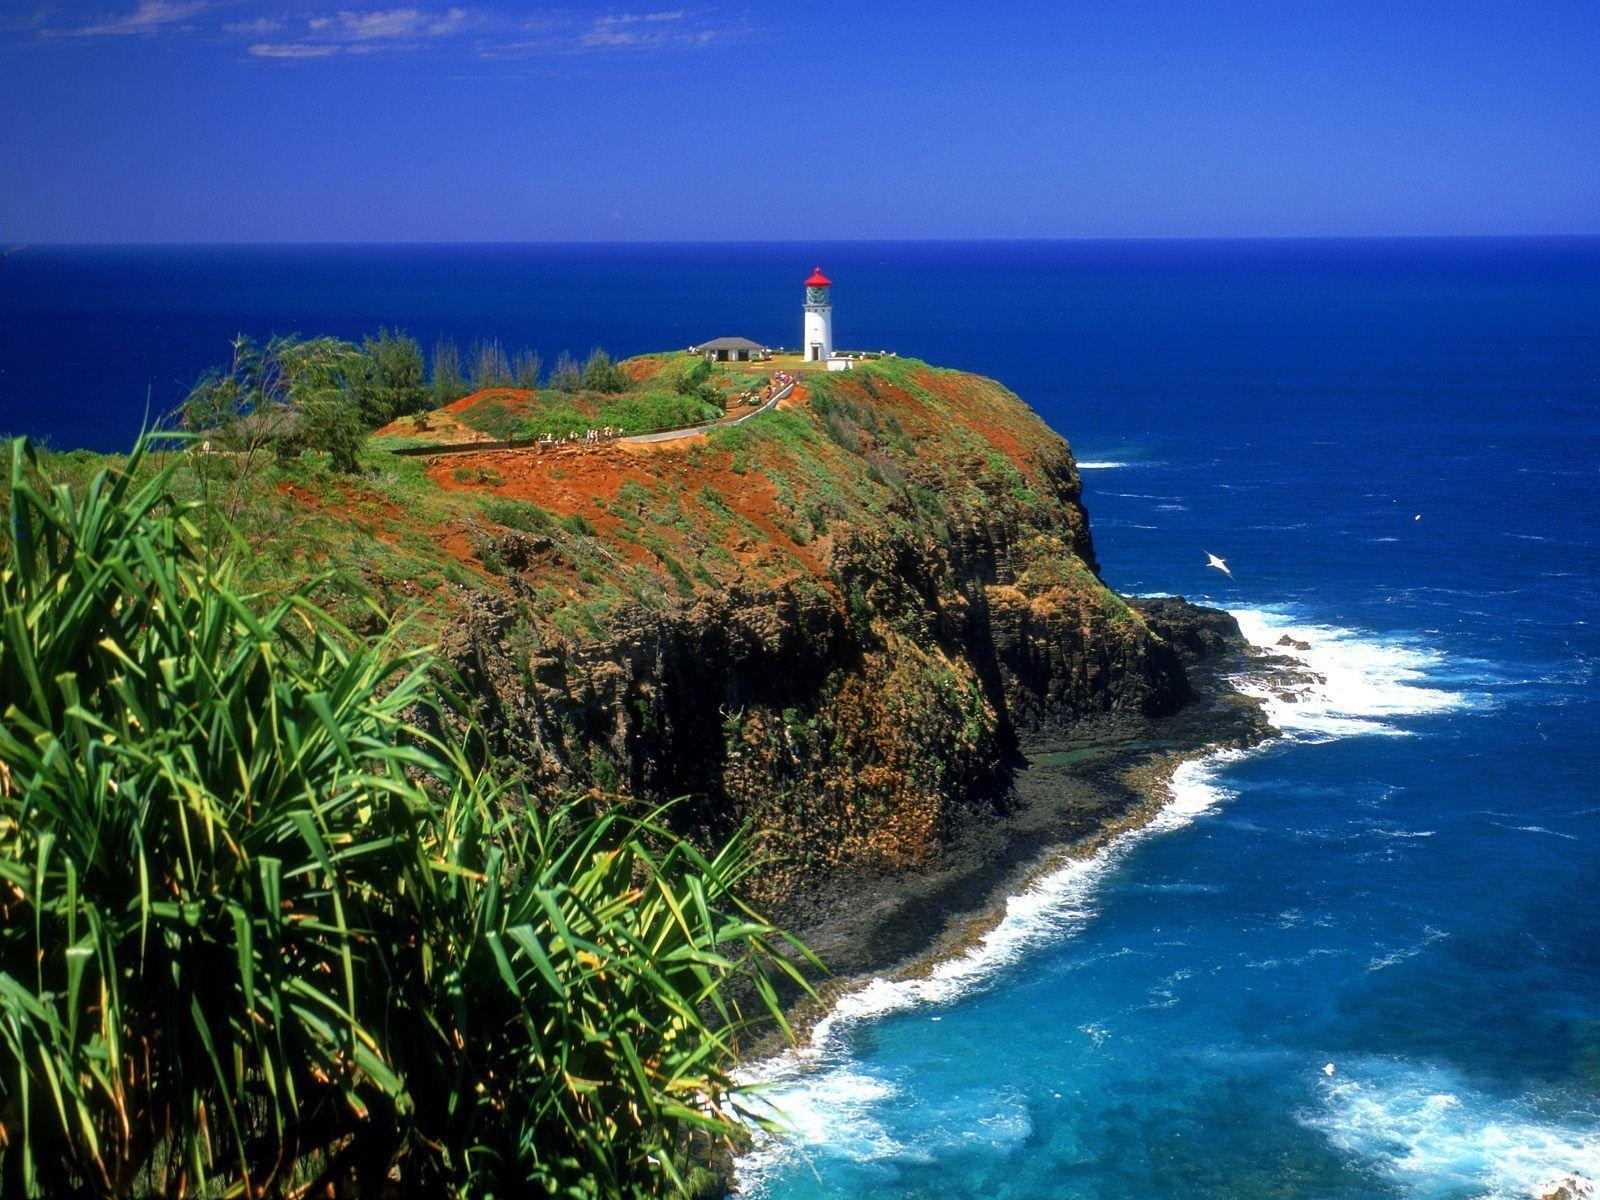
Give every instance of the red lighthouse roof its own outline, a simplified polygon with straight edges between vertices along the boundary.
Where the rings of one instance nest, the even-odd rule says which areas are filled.
[[[805,286],[810,287],[826,287],[831,285],[831,281],[823,274],[819,266],[817,266],[811,275],[805,282]]]

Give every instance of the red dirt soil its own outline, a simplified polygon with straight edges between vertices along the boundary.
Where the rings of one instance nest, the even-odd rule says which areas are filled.
[[[427,471],[433,482],[446,491],[464,490],[532,502],[559,516],[580,514],[592,524],[614,551],[644,565],[654,561],[651,552],[622,536],[621,522],[609,509],[630,479],[655,494],[670,492],[689,519],[712,517],[697,494],[708,487],[735,513],[745,518],[760,534],[759,542],[733,531],[725,548],[747,565],[769,558],[775,549],[807,572],[826,573],[818,543],[798,544],[775,521],[777,502],[771,482],[759,472],[734,473],[731,454],[707,451],[698,437],[670,442],[635,445],[614,444],[561,446],[544,449],[458,453],[429,460]],[[700,447],[691,463],[690,449]],[[802,397],[784,403],[803,403]]]

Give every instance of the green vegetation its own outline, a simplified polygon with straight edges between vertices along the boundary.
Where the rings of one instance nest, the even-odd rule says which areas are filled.
[[[576,392],[582,387],[582,375],[576,361],[568,351],[563,351],[558,360],[547,382],[547,386],[552,390],[566,392]]]
[[[233,453],[267,451],[286,458],[307,450],[328,455],[338,471],[354,471],[367,433],[399,416],[425,409],[429,392],[424,385],[421,350],[412,339],[384,330],[361,346],[328,337],[304,341],[294,336],[278,337],[261,346],[245,336],[235,340],[229,366],[204,376],[183,403],[182,418],[189,429],[216,443],[216,449]]]
[[[463,372],[459,347],[453,340],[441,338],[433,348],[430,384],[436,405],[445,405],[468,394],[469,390]]]
[[[598,415],[603,424],[639,432],[676,428],[714,420],[724,414],[721,404],[709,403],[697,394],[651,390],[617,397],[602,404]]]
[[[613,361],[604,349],[596,348],[585,363],[581,376],[581,386],[585,390],[614,394],[625,390],[630,386],[631,380]]]
[[[5,1196],[389,1194],[394,1176],[407,1194],[629,1197],[681,1193],[707,1147],[738,1132],[726,1106],[743,999],[780,1023],[773,972],[797,973],[775,950],[787,940],[733,897],[750,862],[737,845],[707,857],[667,832],[657,814],[633,817],[540,800],[482,763],[477,740],[437,661],[386,633],[362,638],[295,589],[273,601],[240,587],[244,566],[210,550],[245,542],[214,501],[184,498],[183,455],[158,464],[143,440],[130,458],[76,485],[55,478],[25,442],[13,445],[0,579],[0,1190]],[[542,528],[542,509],[487,508],[503,525]],[[383,485],[396,495],[416,482],[392,464]]]
[[[637,390],[591,391],[586,384],[583,391],[572,392],[550,388],[530,396],[488,395],[458,414],[462,423],[499,440],[572,437],[592,428],[609,427],[635,433],[672,429],[714,420],[725,412],[720,402],[709,402],[697,392],[683,393],[652,387]]]

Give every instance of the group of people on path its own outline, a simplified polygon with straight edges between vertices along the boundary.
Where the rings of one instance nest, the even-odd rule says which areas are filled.
[[[772,382],[764,388],[760,396],[760,402],[764,404],[771,401],[774,395],[796,381],[794,375],[780,369],[772,372]]]
[[[541,447],[550,447],[582,444],[592,446],[614,441],[623,436],[624,430],[620,427],[607,425],[599,428],[588,429],[581,434],[574,432],[566,435],[542,434],[537,438]]]

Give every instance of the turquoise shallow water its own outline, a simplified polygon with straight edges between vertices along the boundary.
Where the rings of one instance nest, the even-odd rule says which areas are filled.
[[[241,331],[359,334],[387,322],[419,335],[494,336],[554,353],[602,343],[623,354],[725,333],[794,341],[803,275],[820,259],[833,279],[840,344],[893,349],[1001,377],[1075,443],[1105,577],[1123,591],[1182,593],[1233,608],[1260,641],[1292,631],[1327,684],[1276,710],[1287,736],[1258,751],[1187,768],[1162,821],[1020,899],[988,945],[913,989],[880,985],[849,999],[811,1048],[763,1069],[795,1132],[744,1164],[748,1190],[778,1200],[807,1197],[1518,1197],[1561,1169],[1600,1176],[1600,711],[1595,690],[1600,651],[1600,241],[1476,241],[654,247],[493,247],[22,251],[0,269],[0,429],[48,435],[59,444],[121,445],[137,425],[148,385],[161,408]],[[1205,549],[1229,559],[1233,582],[1205,568]]]

